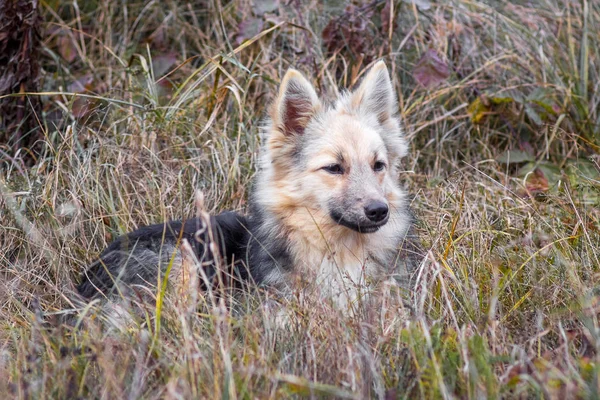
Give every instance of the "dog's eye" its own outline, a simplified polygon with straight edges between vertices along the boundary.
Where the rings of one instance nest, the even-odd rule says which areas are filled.
[[[384,170],[386,166],[384,162],[378,161],[374,163],[373,169],[374,171],[379,172]]]
[[[342,166],[338,164],[333,164],[323,167],[322,169],[331,174],[343,174],[344,171],[343,170]]]

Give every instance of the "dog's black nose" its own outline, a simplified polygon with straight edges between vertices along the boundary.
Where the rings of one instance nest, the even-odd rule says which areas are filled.
[[[389,209],[385,203],[381,201],[372,201],[364,209],[366,217],[370,220],[374,222],[379,222],[383,220],[387,217]]]

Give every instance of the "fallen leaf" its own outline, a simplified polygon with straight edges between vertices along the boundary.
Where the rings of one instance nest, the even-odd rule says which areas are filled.
[[[518,170],[517,175],[525,180],[525,188],[526,193],[521,194],[532,196],[543,194],[551,189],[556,191],[563,176],[559,167],[548,161],[543,161],[539,162],[528,162]]]
[[[67,86],[67,91],[74,93],[83,93],[92,89],[93,87],[93,77],[90,73],[82,76]]]
[[[413,75],[417,81],[423,86],[427,88],[437,85],[447,80],[450,75],[450,69],[448,65],[440,56],[437,51],[433,49],[428,49],[423,55],[417,63],[413,71]]]
[[[506,164],[521,163],[531,161],[535,161],[535,158],[531,155],[523,151],[517,150],[509,150],[500,155],[495,159],[500,163]]]
[[[78,97],[73,101],[71,108],[71,112],[73,116],[77,118],[81,118],[87,115],[92,109],[95,105],[93,99]]]
[[[535,151],[533,147],[529,141],[522,138],[519,141],[519,147],[525,152],[531,155],[535,154]]]
[[[168,33],[165,25],[161,24],[155,31],[146,38],[145,42],[152,45],[154,49],[168,49]]]
[[[547,180],[549,185],[552,187],[556,186],[562,178],[562,174],[560,168],[551,162],[547,161],[543,161],[539,162],[528,162],[519,169],[517,173],[518,177],[524,178],[535,173],[535,169],[539,170],[538,174],[541,173]]]
[[[177,60],[176,53],[167,53],[152,57],[152,66],[155,78],[157,79],[161,77],[165,74],[176,64]]]
[[[235,41],[237,45],[243,44],[243,42],[256,36],[263,30],[263,26],[264,24],[263,19],[251,17],[244,20],[239,23],[236,37]]]
[[[159,98],[159,102],[162,103],[163,99],[170,100],[172,97],[174,87],[172,82],[166,79],[164,79],[159,82],[158,82],[156,86],[158,98]]]
[[[96,105],[96,101],[93,99],[81,97],[76,97],[71,105],[71,113],[76,118],[81,118],[87,115],[92,109]],[[92,74],[87,74],[80,77],[72,83],[68,85],[67,90],[73,93],[83,93],[91,91],[97,91]]]
[[[467,111],[470,114],[472,123],[477,124],[481,123],[486,115],[490,112],[490,109],[481,98],[482,97],[478,97],[468,106]]]
[[[58,40],[58,51],[59,53],[67,63],[71,63],[76,59],[77,55],[77,50],[73,42],[72,38],[68,35],[61,35]]]
[[[529,176],[526,182],[526,188],[529,193],[534,196],[541,194],[546,193],[549,189],[548,181],[540,170],[536,168],[536,170],[533,174]]]

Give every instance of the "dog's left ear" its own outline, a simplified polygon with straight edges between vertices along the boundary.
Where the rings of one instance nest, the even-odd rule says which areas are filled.
[[[348,103],[344,103],[346,107],[350,106],[350,111],[363,115],[372,115],[376,116],[383,129],[380,129],[380,133],[386,144],[390,158],[395,162],[401,157],[406,155],[408,148],[401,129],[400,122],[396,115],[398,111],[397,96],[395,91],[386,66],[383,61],[379,61],[368,71],[360,83],[357,89],[351,92]]]
[[[380,123],[384,123],[391,119],[397,112],[397,97],[386,66],[383,61],[378,61],[368,72],[361,82],[358,88],[352,92],[350,102],[352,107],[360,113],[375,114]]]

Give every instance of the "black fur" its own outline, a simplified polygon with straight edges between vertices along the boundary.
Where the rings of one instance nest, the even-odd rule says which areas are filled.
[[[212,237],[216,240],[219,255],[212,254],[208,246],[211,236],[200,218],[183,221],[175,221],[143,227],[126,235],[121,236],[113,242],[103,251],[98,260],[91,264],[83,275],[77,290],[82,297],[93,298],[101,293],[108,294],[114,291],[116,282],[128,285],[147,285],[156,283],[159,266],[162,274],[167,269],[174,251],[178,251],[182,239],[187,239],[198,258],[205,267],[205,274],[214,282],[217,275],[215,257],[219,256],[223,258],[221,265],[233,266],[233,270],[219,272],[228,272],[223,276],[235,278],[229,283],[236,286],[249,279],[249,272],[245,265],[247,244],[250,237],[247,218],[234,212],[225,212],[210,219]],[[199,231],[203,232],[199,235],[195,235]]]
[[[270,232],[265,222],[265,211],[258,206],[255,201],[251,201],[249,221],[249,225],[254,228],[249,241],[247,250],[250,269],[253,280],[258,283],[263,283],[271,271],[278,269],[289,273],[292,269],[292,261],[287,240],[281,232]],[[277,229],[277,227],[272,227],[272,229]],[[251,200],[253,199],[254,195],[252,195]]]

